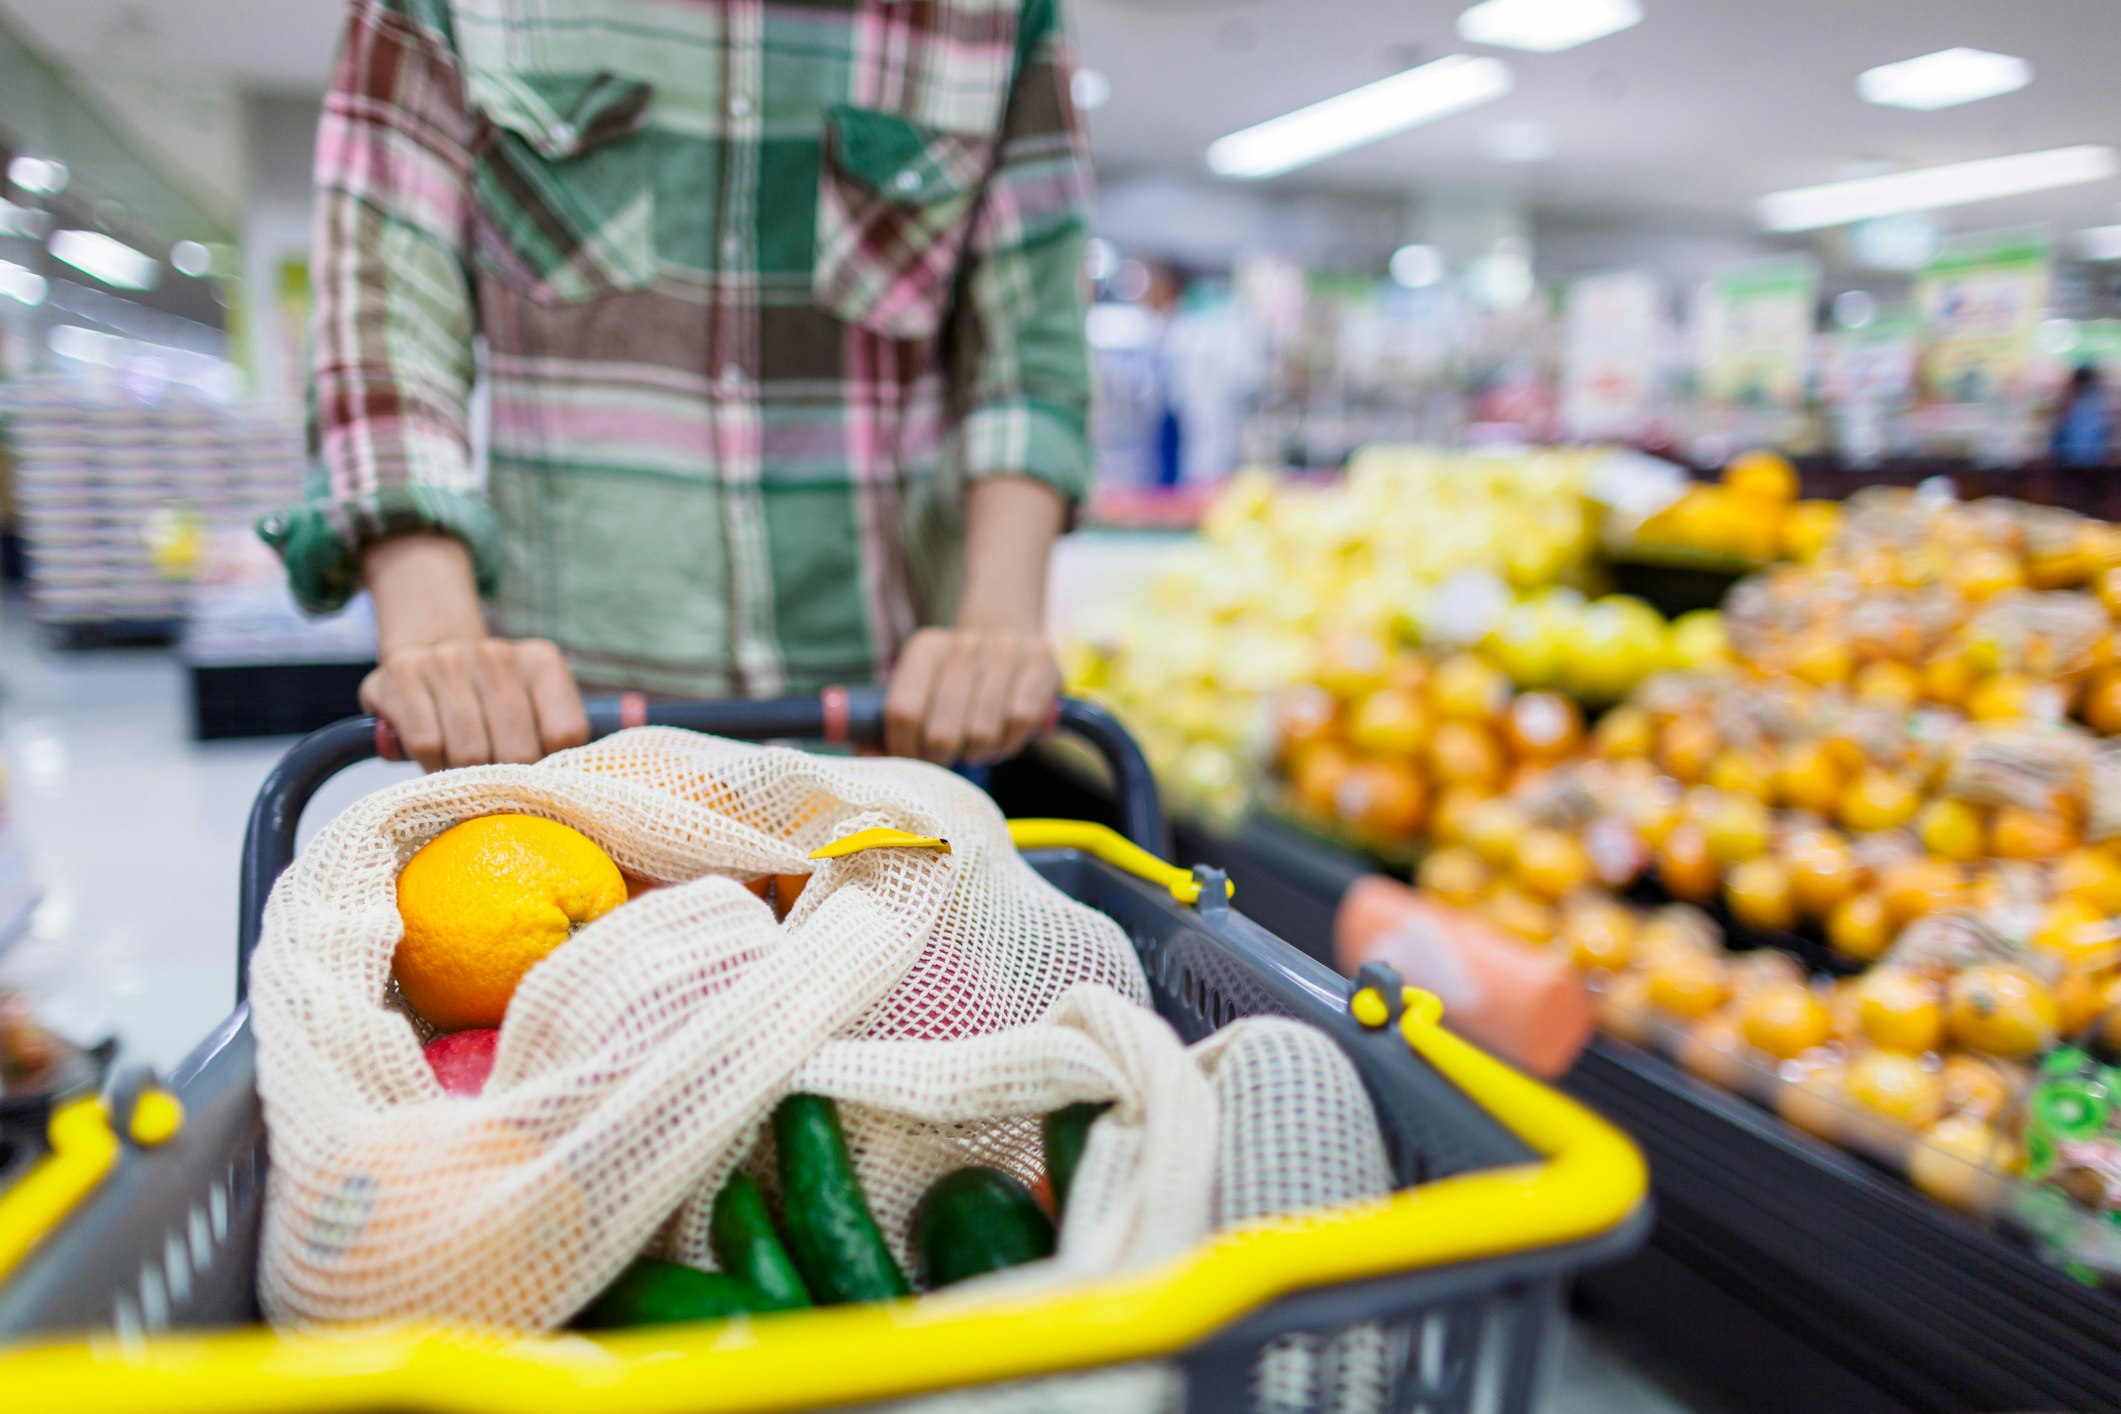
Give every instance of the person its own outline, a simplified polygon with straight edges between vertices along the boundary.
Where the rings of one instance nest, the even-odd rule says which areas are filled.
[[[2073,372],[2060,402],[2051,443],[2052,454],[2060,465],[2075,467],[2103,466],[2108,462],[2114,424],[2097,370],[2087,363]]]
[[[532,759],[585,738],[584,688],[696,696],[792,694],[887,676],[887,747],[944,762],[1010,755],[1040,728],[1060,687],[1042,616],[1048,553],[1090,478],[1083,266],[1088,163],[1057,0],[869,0],[856,4],[727,0],[353,0],[319,132],[313,414],[319,452],[310,501],[262,523],[306,609],[331,612],[365,584],[375,604],[380,661],[360,695],[428,768]],[[474,456],[473,385],[490,400],[488,446]]]

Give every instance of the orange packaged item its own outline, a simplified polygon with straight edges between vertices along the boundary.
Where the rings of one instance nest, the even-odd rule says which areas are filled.
[[[1473,1041],[1538,1076],[1551,1079],[1567,1071],[1588,1042],[1594,1026],[1593,1002],[1565,957],[1506,935],[1481,919],[1379,874],[1361,878],[1344,897],[1335,919],[1334,950],[1337,967],[1351,976],[1371,962],[1389,965],[1408,983],[1441,996],[1449,1026]]]

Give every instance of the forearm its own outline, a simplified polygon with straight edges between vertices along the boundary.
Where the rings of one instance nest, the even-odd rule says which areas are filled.
[[[462,541],[451,535],[422,533],[397,536],[369,545],[362,556],[363,574],[376,611],[379,654],[385,657],[401,649],[484,637],[486,628],[475,583],[472,556]]]
[[[958,628],[1038,632],[1043,631],[1048,568],[1053,545],[1065,527],[1066,507],[1061,495],[1047,483],[1024,476],[1002,476],[977,479],[967,488],[964,574],[955,624]]]

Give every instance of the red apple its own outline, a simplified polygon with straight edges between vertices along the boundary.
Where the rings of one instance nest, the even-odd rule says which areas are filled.
[[[493,1069],[500,1032],[496,1029],[473,1029],[438,1036],[424,1047],[424,1056],[444,1091],[454,1095],[475,1096],[481,1093]]]

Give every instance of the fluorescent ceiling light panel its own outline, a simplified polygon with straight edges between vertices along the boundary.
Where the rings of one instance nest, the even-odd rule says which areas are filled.
[[[2088,259],[2095,261],[2121,261],[2121,224],[2084,229],[2078,233],[2077,242],[2080,251]]]
[[[1230,178],[1257,179],[1275,176],[1490,101],[1509,92],[1513,84],[1508,66],[1496,58],[1451,55],[1355,89],[1219,139],[1208,150],[1208,165],[1216,174]]]
[[[43,303],[48,293],[48,284],[43,276],[15,263],[0,260],[0,294],[27,306],[34,307]]]
[[[1485,0],[1461,13],[1456,24],[1460,38],[1469,43],[1547,53],[1569,49],[1632,27],[1644,19],[1640,0]]]
[[[153,288],[159,279],[161,265],[153,258],[102,233],[70,229],[54,232],[48,244],[53,257],[111,286],[144,291]]]
[[[1800,231],[1843,225],[1876,217],[1931,210],[2104,180],[2121,170],[2114,147],[2102,145],[2081,145],[1918,169],[1779,192],[1760,198],[1756,208],[1767,230]]]
[[[2031,82],[2032,67],[2025,59],[1961,46],[1866,70],[1856,78],[1859,96],[1873,104],[1923,111],[1930,111],[1997,96],[2023,88]]]

